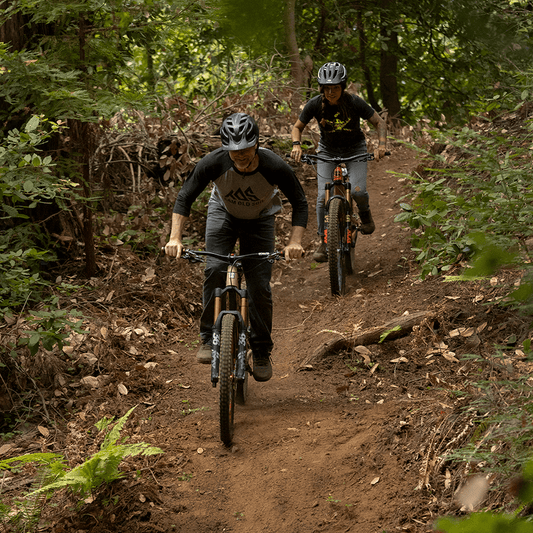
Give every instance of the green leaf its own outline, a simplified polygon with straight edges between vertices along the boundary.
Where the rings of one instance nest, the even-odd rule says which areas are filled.
[[[393,332],[397,331],[401,331],[401,326],[398,325],[384,332],[380,335],[380,338],[379,343],[380,343],[384,342],[388,335],[389,335]]]
[[[39,127],[40,120],[38,116],[35,115],[31,117],[31,118],[27,123],[25,127],[25,131],[29,133],[37,129],[38,125]]]

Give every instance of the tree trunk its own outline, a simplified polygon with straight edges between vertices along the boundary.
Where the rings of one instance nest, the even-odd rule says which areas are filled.
[[[398,68],[398,61],[397,52],[399,47],[398,40],[398,33],[391,28],[390,21],[385,20],[382,16],[381,28],[380,32],[386,48],[382,47],[381,53],[380,70],[380,90],[384,107],[387,109],[389,119],[394,123],[399,120],[401,113],[401,107],[398,92],[397,74]],[[386,10],[390,5],[394,3],[394,0],[382,0],[381,7]]]
[[[8,51],[13,52],[22,50],[25,44],[24,31],[24,21],[22,16],[19,12],[12,16],[2,25],[0,25],[0,42],[10,44]],[[0,2],[0,12],[3,12],[8,6],[8,1],[6,0]]]
[[[79,154],[83,186],[83,191],[85,198],[83,205],[83,234],[86,264],[85,265],[85,272],[88,278],[96,275],[96,259],[93,230],[93,213],[88,201],[92,197],[90,163],[91,145],[91,136],[88,122],[83,122],[75,121],[73,139],[76,150]],[[81,69],[86,70],[85,58],[86,31],[87,21],[80,15],[79,38],[79,49]]]
[[[374,87],[371,76],[371,72],[366,60],[366,48],[367,42],[362,12],[366,8],[362,5],[357,6],[357,25],[359,41],[359,60],[364,77],[368,103],[379,113],[382,109],[378,102],[374,92]]]
[[[296,89],[294,96],[295,101],[300,103],[301,99],[300,89],[304,87],[304,64],[300,57],[299,49],[296,37],[295,10],[295,6],[296,0],[286,0],[286,4],[284,17],[285,37],[291,69],[291,73]]]

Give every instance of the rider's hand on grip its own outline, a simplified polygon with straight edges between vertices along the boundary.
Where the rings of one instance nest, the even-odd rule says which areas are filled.
[[[170,256],[172,257],[176,257],[177,260],[181,257],[183,250],[183,246],[181,242],[174,240],[170,240],[166,245],[164,248],[165,253]]]
[[[284,252],[284,256],[286,261],[291,261],[289,260],[297,259],[302,257],[304,252],[303,247],[299,244],[289,244],[285,247]]]

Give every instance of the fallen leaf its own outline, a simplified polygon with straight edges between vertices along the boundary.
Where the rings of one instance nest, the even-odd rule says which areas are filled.
[[[125,395],[129,394],[128,393],[128,390],[124,384],[123,383],[119,383],[117,387],[118,390],[120,394]]]
[[[145,271],[145,275],[141,276],[141,280],[144,282],[148,282],[153,280],[156,276],[155,274],[155,270],[151,267],[147,267]]]
[[[459,362],[459,360],[455,357],[455,353],[450,351],[446,351],[442,353],[442,356],[447,360],[451,362]]]
[[[404,357],[400,357],[395,359],[394,359],[389,362],[393,363],[408,362],[408,359]]]
[[[0,447],[0,456],[6,454],[13,448],[13,445],[9,444],[6,444]]]
[[[463,330],[460,334],[464,337],[468,337],[472,336],[475,332],[475,328],[471,327],[469,328],[463,328]]]
[[[449,470],[450,469],[446,469],[445,476],[445,488],[448,489],[451,485],[451,474]]]
[[[361,345],[354,347],[354,351],[361,354],[366,354],[371,355],[372,352],[365,346]]]
[[[461,489],[457,492],[456,499],[458,500],[465,510],[472,511],[483,501],[488,491],[489,485],[486,477],[479,475],[469,479]]]
[[[83,378],[80,381],[81,384],[92,388],[98,388],[100,385],[99,379],[93,376],[87,376]]]

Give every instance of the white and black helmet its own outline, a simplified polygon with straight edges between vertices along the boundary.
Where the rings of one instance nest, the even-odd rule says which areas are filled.
[[[257,124],[253,118],[246,114],[242,113],[234,113],[225,119],[221,127],[220,132],[223,148],[232,151],[245,149],[256,145],[259,139],[259,129]]]
[[[319,69],[317,78],[319,85],[345,85],[347,80],[347,71],[345,67],[341,63],[335,62],[327,62]]]

